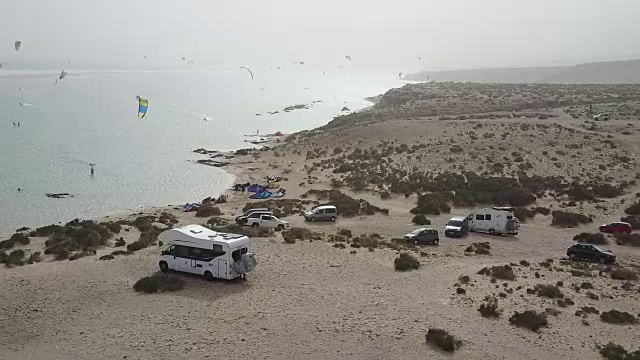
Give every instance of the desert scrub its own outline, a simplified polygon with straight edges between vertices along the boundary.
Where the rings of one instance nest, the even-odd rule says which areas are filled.
[[[592,218],[582,214],[575,213],[556,210],[552,212],[552,221],[551,225],[562,228],[570,228],[577,227],[581,224],[591,223],[593,220]]]
[[[516,278],[515,273],[514,275],[513,268],[509,265],[500,265],[498,266],[494,266],[490,268],[484,268],[479,271],[478,274],[483,275],[491,276],[493,278],[504,280],[515,280]]]
[[[116,239],[114,246],[115,247],[121,247],[126,245],[126,242],[125,242],[123,237]]]
[[[599,352],[601,356],[607,360],[640,360],[640,349],[633,352],[629,352],[623,347],[612,342],[610,342],[604,346],[599,347]]]
[[[535,291],[537,295],[541,297],[545,297],[553,299],[557,299],[565,297],[564,296],[564,295],[558,287],[553,285],[547,284],[537,284],[534,288]]]
[[[528,310],[521,313],[516,311],[509,319],[510,323],[516,326],[526,328],[531,330],[537,332],[540,328],[548,326],[548,322],[547,317],[545,313],[538,313],[532,310]]]
[[[230,233],[248,236],[249,237],[268,237],[273,235],[273,230],[262,227],[254,227],[244,226],[236,224],[229,224],[221,227],[211,226],[209,228],[217,232],[226,233]]]
[[[5,265],[6,267],[23,266],[25,263],[24,258],[25,254],[24,250],[20,249],[13,251],[7,255],[3,256]]]
[[[298,227],[294,227],[290,229],[282,232],[282,235],[285,243],[293,244],[297,240],[310,240],[314,238],[314,234],[310,229]]]
[[[196,212],[195,216],[198,217],[203,217],[220,216],[222,215],[222,211],[217,207],[212,206],[208,207],[200,207]]]
[[[633,281],[638,280],[638,274],[634,271],[629,269],[621,268],[616,268],[616,269],[612,271],[610,275],[612,279],[617,280],[622,280]]]
[[[593,244],[604,245],[608,244],[607,240],[606,239],[602,233],[596,233],[594,234],[584,232],[574,236],[573,240],[578,242],[581,243]]]
[[[634,315],[627,312],[623,312],[616,310],[609,310],[611,311],[602,312],[600,315],[601,320],[604,322],[614,324],[635,324],[638,322]]]
[[[465,252],[478,254],[481,255],[489,255],[490,253],[490,244],[487,242],[484,242],[480,243],[474,243],[466,248]]]
[[[151,293],[156,293],[160,292],[167,291],[171,292],[180,290],[184,287],[185,283],[182,279],[177,277],[164,274],[160,274],[147,277],[144,277],[140,279],[133,285],[133,289],[138,292]]]
[[[398,258],[394,259],[394,266],[395,270],[400,271],[408,271],[415,270],[419,269],[421,265],[419,261],[414,257],[408,253],[401,253]]]
[[[483,302],[478,309],[482,317],[492,318],[499,318],[502,313],[502,310],[498,308],[498,299],[494,296],[486,296]]]
[[[614,236],[617,244],[620,245],[625,245],[637,247],[640,247],[640,234],[636,233],[629,234],[619,233],[615,233]]]
[[[431,225],[431,221],[424,216],[426,215],[420,214],[416,215],[415,215],[412,220],[412,223],[416,225]]]
[[[434,328],[430,328],[425,336],[426,343],[441,349],[446,352],[453,352],[459,348],[463,343],[462,341],[449,334],[446,330]]]

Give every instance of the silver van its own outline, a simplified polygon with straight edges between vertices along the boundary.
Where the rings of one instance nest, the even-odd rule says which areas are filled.
[[[332,205],[325,205],[319,206],[314,208],[310,211],[305,212],[304,215],[305,220],[314,222],[317,221],[336,221],[338,215],[337,208]]]

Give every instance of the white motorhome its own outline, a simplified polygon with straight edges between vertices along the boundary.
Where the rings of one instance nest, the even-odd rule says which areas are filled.
[[[242,235],[217,232],[199,225],[188,225],[184,227],[166,230],[159,235],[158,239],[168,245],[162,253],[159,263],[161,271],[166,272],[170,270],[195,274],[204,276],[208,281],[217,278],[230,280],[241,277],[255,268],[256,262],[254,257],[250,250],[250,239],[246,236]]]
[[[495,234],[502,235],[502,234],[517,235],[520,224],[518,219],[514,215],[514,208],[508,207],[494,207],[476,210],[478,211],[472,213],[467,216],[469,231],[484,232],[491,234]]]

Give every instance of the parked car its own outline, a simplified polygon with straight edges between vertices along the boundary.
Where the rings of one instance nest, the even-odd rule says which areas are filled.
[[[590,244],[582,244],[578,243],[573,245],[567,249],[567,255],[572,259],[579,259],[597,261],[604,264],[608,263],[612,263],[616,261],[616,256],[610,251],[605,250],[596,245]]]
[[[445,237],[462,237],[468,233],[468,219],[464,217],[452,217],[448,222],[445,228]]]
[[[338,215],[337,208],[332,205],[325,205],[319,206],[314,208],[310,211],[305,212],[304,215],[305,220],[314,222],[317,221],[336,221]]]
[[[258,217],[253,217],[254,213],[248,217],[246,225],[256,227],[261,227],[282,230],[290,228],[289,222],[281,220],[276,217],[272,215],[266,214],[261,215]]]
[[[600,114],[593,116],[593,120],[598,121],[608,121],[610,117],[609,114],[610,113],[600,113]]]
[[[600,231],[606,233],[627,233],[627,234],[632,232],[632,227],[629,223],[625,222],[612,222],[612,223],[601,225],[599,228]]]
[[[422,245],[429,244],[438,245],[439,241],[439,236],[438,231],[433,228],[420,228],[415,230],[410,233],[404,235],[404,239],[409,242],[411,242],[416,245]]]
[[[269,209],[265,208],[255,208],[257,209],[252,209],[248,210],[242,215],[239,216],[235,218],[236,223],[243,225],[247,223],[247,219],[250,217],[257,218],[255,217],[259,217],[262,215],[272,215],[272,213]]]

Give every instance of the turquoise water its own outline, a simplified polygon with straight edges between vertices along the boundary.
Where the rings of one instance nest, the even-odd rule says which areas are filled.
[[[340,113],[343,106],[355,110],[371,105],[363,99],[401,85],[394,74],[361,74],[325,75],[321,73],[254,71],[256,77],[253,82],[246,71],[216,72],[190,71],[91,71],[67,69],[67,77],[55,84],[59,71],[0,71],[0,221],[0,233],[7,233],[20,226],[33,226],[69,220],[78,217],[95,217],[117,211],[198,201],[205,197],[218,195],[235,180],[223,170],[192,163],[204,157],[191,151],[198,148],[226,150],[248,147],[246,134],[283,132],[288,133],[321,126]],[[149,111],[144,119],[138,119],[136,94],[149,99]],[[284,107],[299,104],[308,104],[319,100],[308,109],[281,112]],[[73,198],[53,199],[46,197],[45,193],[71,193]],[[95,163],[95,175],[91,177],[89,163]],[[281,111],[268,116],[267,111]],[[20,127],[14,127],[12,122],[20,122]]]

